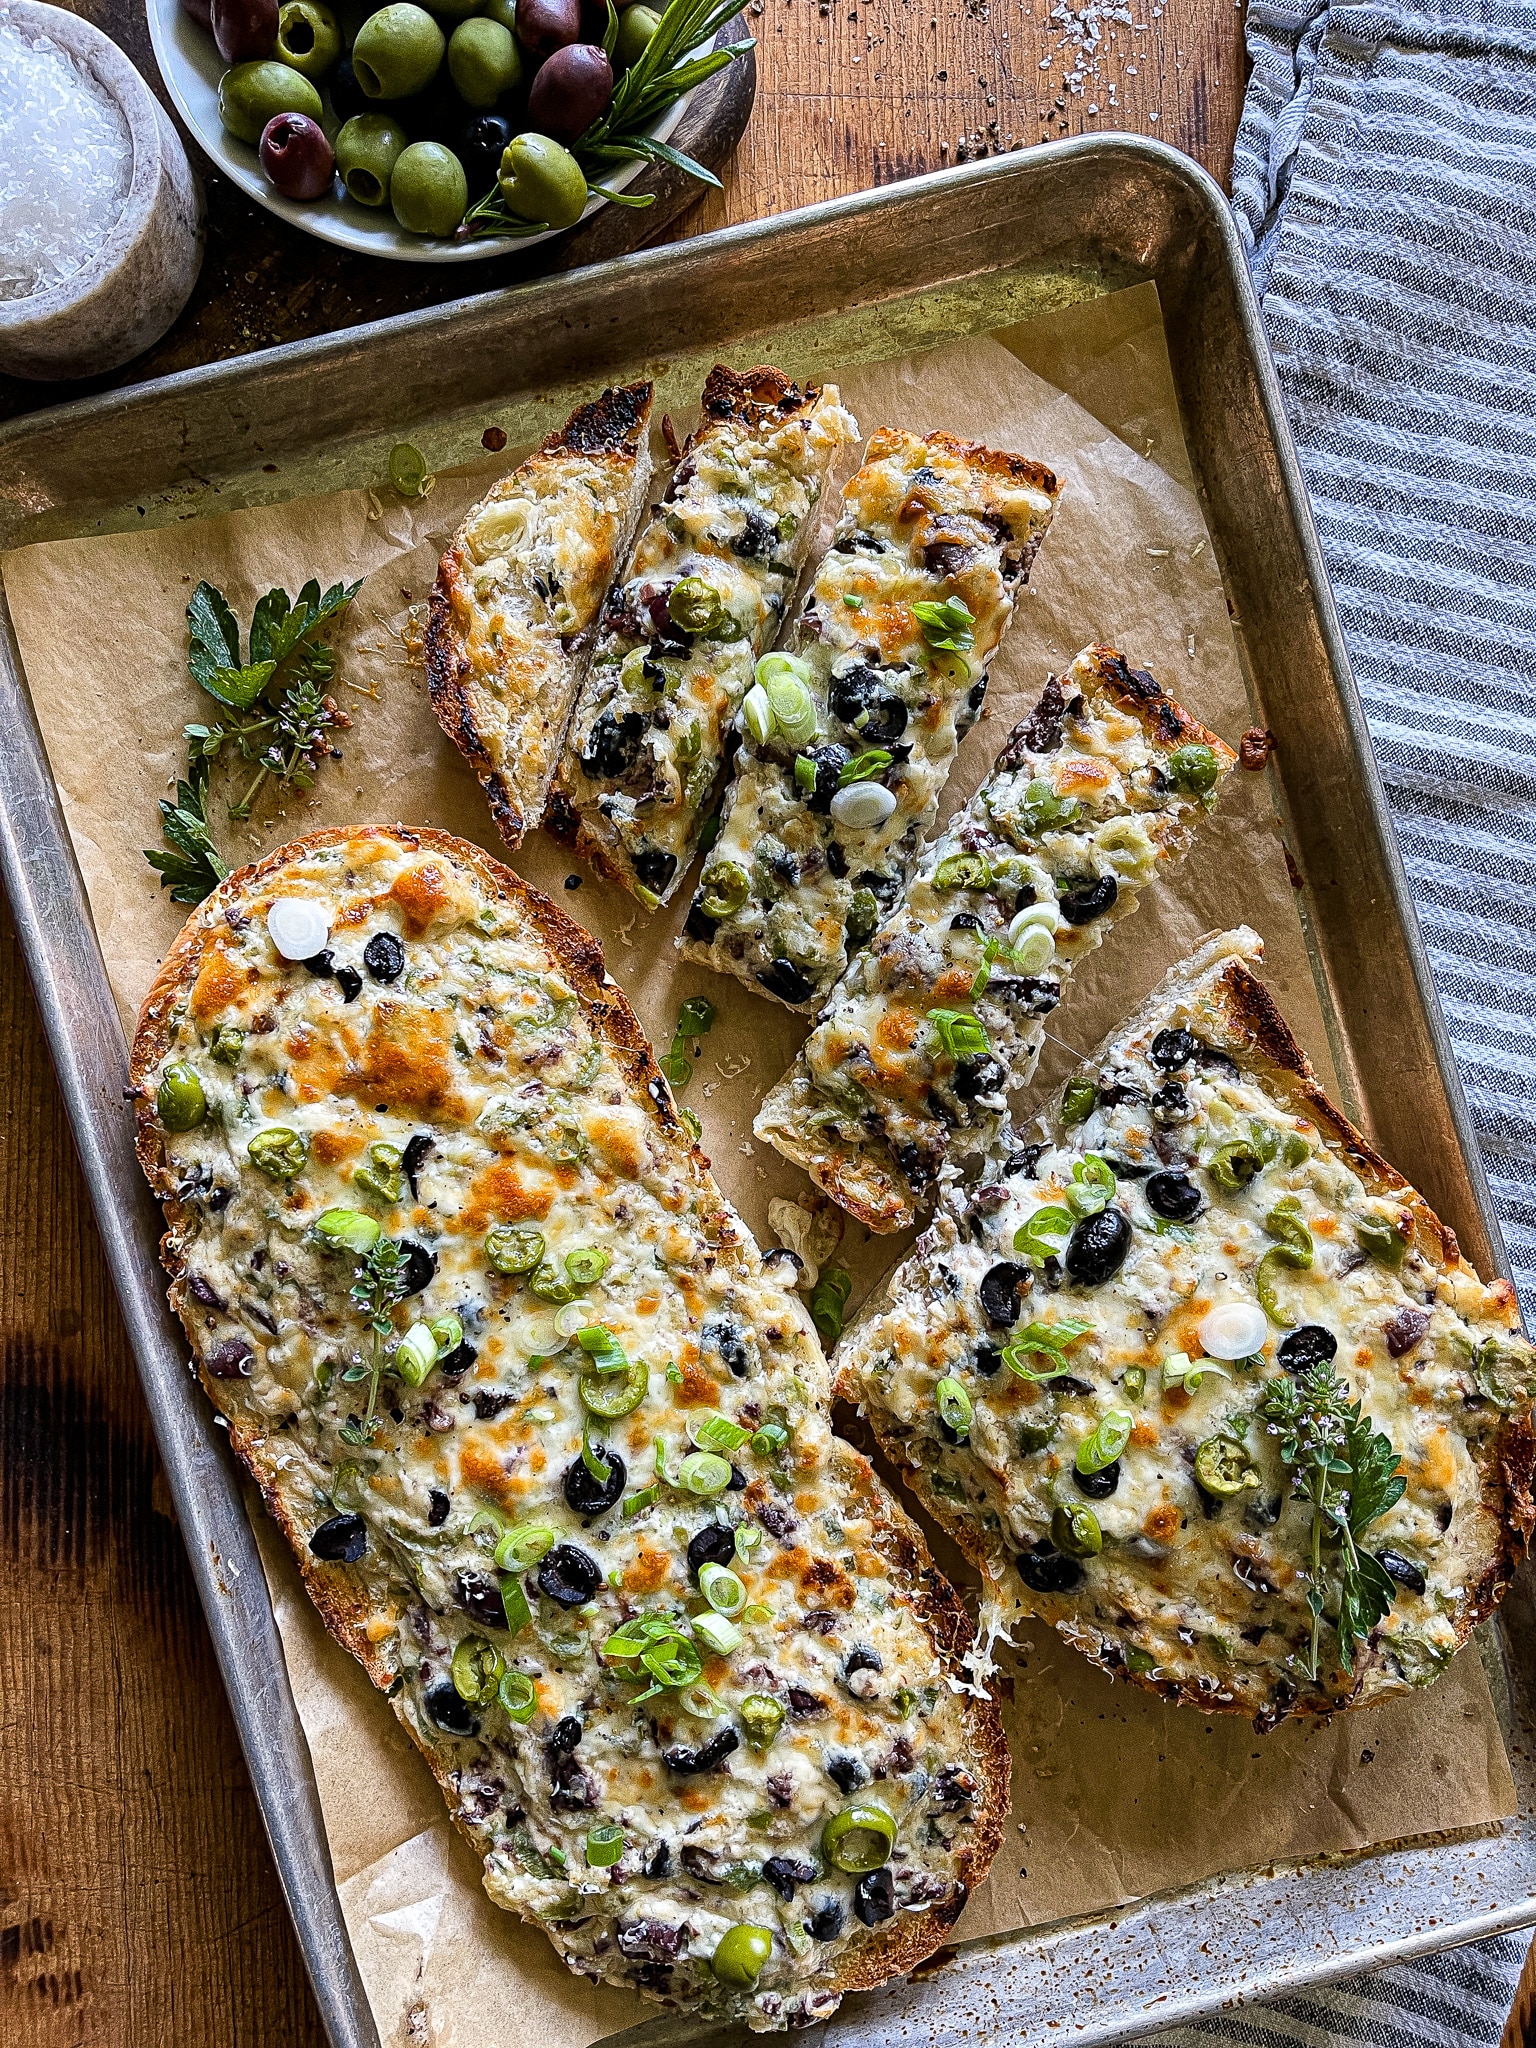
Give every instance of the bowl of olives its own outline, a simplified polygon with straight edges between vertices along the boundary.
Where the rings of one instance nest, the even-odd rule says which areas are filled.
[[[344,249],[397,260],[440,263],[482,260],[562,234],[603,205],[646,203],[624,195],[647,162],[664,161],[717,181],[668,145],[692,90],[751,44],[716,44],[740,0],[626,0],[384,0],[147,0],[153,47],[176,106],[206,151],[241,188],[279,216]]]

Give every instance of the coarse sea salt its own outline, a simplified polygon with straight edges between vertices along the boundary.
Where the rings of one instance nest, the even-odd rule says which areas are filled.
[[[72,55],[46,37],[21,32],[0,9],[0,301],[15,300],[60,286],[86,266],[104,245],[123,208],[132,177],[132,146],[126,119],[115,101]]]

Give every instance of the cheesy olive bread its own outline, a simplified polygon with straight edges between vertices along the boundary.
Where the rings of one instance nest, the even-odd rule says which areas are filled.
[[[442,558],[430,603],[426,657],[432,705],[442,728],[476,772],[504,842],[513,849],[540,821],[591,653],[605,595],[632,541],[644,505],[651,472],[648,436],[653,387],[644,381],[608,391],[575,411],[561,429],[469,511]]]
[[[1428,1205],[1330,1104],[1251,964],[1262,950],[1250,931],[1213,937],[1101,1046],[1024,1141],[1009,1137],[970,1186],[958,1188],[838,1359],[842,1388],[866,1404],[878,1436],[923,1501],[988,1576],[1005,1610],[1039,1615],[1102,1668],[1202,1710],[1249,1713],[1262,1730],[1289,1716],[1364,1705],[1433,1680],[1500,1598],[1530,1538],[1536,1356],[1520,1334],[1509,1282],[1482,1283]]]
[[[990,1145],[1007,1113],[1007,1095],[1032,1079],[1045,1038],[1044,1018],[1056,1008],[1073,965],[1136,906],[1140,890],[1185,853],[1235,758],[1227,747],[1112,648],[1085,648],[1062,678],[1050,677],[1034,710],[1014,729],[982,788],[925,850],[901,903],[848,965],[790,1070],[764,1101],[753,1128],[873,1231],[905,1228],[931,1196],[945,1163]]]
[[[1009,1768],[996,1707],[959,1689],[970,1624],[913,1527],[858,1455],[829,1431],[829,1373],[785,1258],[763,1258],[717,1188],[593,939],[478,849],[439,833],[398,828],[320,831],[230,878],[194,912],[144,1007],[131,1059],[141,1159],[167,1214],[164,1256],[201,1379],[295,1554],[327,1627],[363,1664],[431,1765],[496,1902],[542,1925],[576,1972],[761,2029],[825,2018],[847,1989],[876,1985],[936,1948],[999,1845]]]
[[[858,430],[834,386],[799,388],[774,368],[760,367],[741,375],[717,365],[703,388],[702,416],[621,580],[609,592],[600,641],[575,718],[549,822],[599,873],[622,884],[650,909],[669,898],[691,862],[722,767],[732,720],[752,680],[755,660],[775,639],[815,535],[820,498],[832,461]]]
[[[960,738],[980,713],[990,665],[1053,512],[1059,487],[1052,473],[1033,462],[940,432],[925,437],[884,427],[872,436],[797,622],[790,650],[764,656],[738,716],[740,741],[719,834],[695,893],[681,946],[685,954],[803,1011],[820,1006],[855,952],[895,907],[937,807]]]

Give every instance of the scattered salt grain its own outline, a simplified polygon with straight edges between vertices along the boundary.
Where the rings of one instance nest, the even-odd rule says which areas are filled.
[[[88,265],[105,243],[121,212],[132,178],[132,144],[123,114],[111,96],[71,54],[46,37],[22,32],[0,11],[0,257],[0,301],[19,299],[58,287]]]

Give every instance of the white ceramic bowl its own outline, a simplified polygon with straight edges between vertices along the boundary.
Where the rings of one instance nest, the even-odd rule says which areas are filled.
[[[332,244],[358,253],[399,261],[442,264],[474,262],[532,247],[570,230],[554,230],[528,237],[487,237],[464,241],[413,236],[399,229],[389,208],[368,208],[340,195],[308,202],[291,201],[279,194],[262,173],[256,149],[229,135],[218,115],[217,86],[225,68],[211,36],[189,17],[176,0],[147,0],[149,26],[157,61],[177,109],[208,155],[250,196],[283,219]],[[688,100],[686,94],[649,129],[651,136],[665,141],[677,126]],[[603,179],[614,191],[627,187],[645,166],[636,159]],[[609,202],[595,197],[588,205],[583,220]],[[328,106],[326,128],[334,134]]]
[[[121,49],[92,24],[62,9],[33,0],[0,0],[0,17],[28,36],[44,36],[76,58],[117,103],[127,127],[132,151],[132,178],[120,212],[99,252],[61,285],[0,302],[0,371],[33,379],[77,378],[117,368],[158,340],[179,315],[196,281],[204,248],[202,191],[169,117]]]

